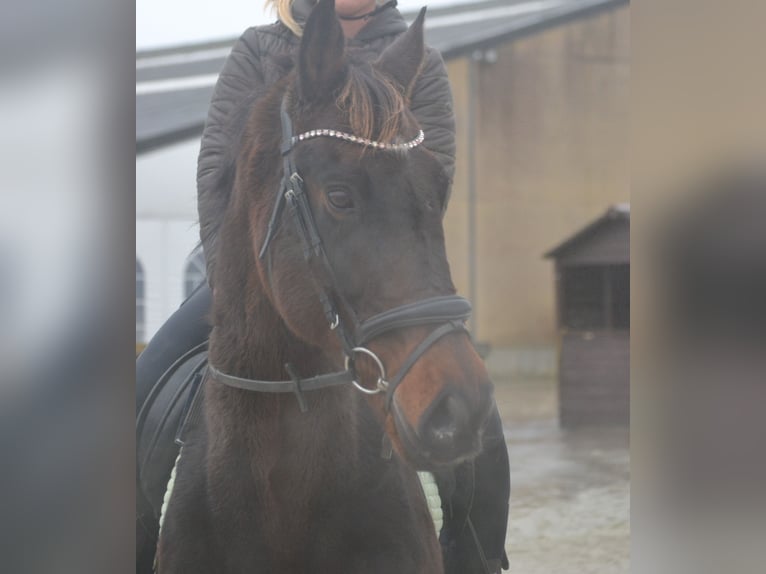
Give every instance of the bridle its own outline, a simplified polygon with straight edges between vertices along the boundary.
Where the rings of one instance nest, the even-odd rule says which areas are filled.
[[[268,257],[268,275],[271,282],[270,244],[287,205],[302,245],[304,258],[311,271],[311,275],[329,327],[338,337],[345,355],[345,370],[299,379],[290,363],[284,365],[290,380],[270,381],[239,377],[224,373],[209,363],[207,372],[217,381],[236,388],[260,392],[281,393],[290,392],[296,395],[301,411],[308,409],[302,392],[349,384],[368,394],[386,393],[386,410],[391,407],[395,390],[420,357],[441,338],[453,332],[466,332],[465,323],[471,312],[471,305],[466,299],[455,295],[430,297],[390,309],[360,322],[350,305],[342,297],[311,210],[304,183],[293,162],[292,151],[297,143],[317,137],[328,137],[385,151],[406,151],[417,147],[424,139],[422,129],[413,140],[401,143],[386,143],[373,141],[340,131],[327,129],[314,130],[294,135],[285,95],[281,104],[283,176],[276,202],[270,218],[265,238],[258,258]],[[433,330],[416,346],[393,377],[388,379],[385,367],[380,358],[365,345],[379,336],[396,330],[415,326],[434,326]],[[357,381],[355,358],[362,354],[373,361],[379,371],[375,387],[369,390]],[[349,324],[341,318],[347,316]]]

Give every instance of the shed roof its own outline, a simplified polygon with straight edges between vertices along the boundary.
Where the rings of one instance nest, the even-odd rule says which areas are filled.
[[[136,53],[136,154],[142,153],[201,134],[214,85],[235,38],[212,42]],[[478,2],[451,5],[430,10],[426,22],[426,42],[440,51],[446,60],[467,55],[564,22],[627,3],[627,0],[486,0]],[[409,21],[415,18],[416,12],[405,12],[404,16]]]
[[[629,263],[630,204],[625,203],[610,206],[604,214],[546,253],[543,257],[555,259],[563,264],[614,264]]]

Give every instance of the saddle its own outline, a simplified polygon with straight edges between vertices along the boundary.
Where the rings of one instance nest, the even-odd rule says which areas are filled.
[[[193,348],[177,359],[149,389],[137,389],[136,446],[136,574],[151,574],[159,533],[159,523],[163,499],[169,478],[179,452],[183,439],[182,430],[198,411],[194,401],[207,364],[207,341]]]

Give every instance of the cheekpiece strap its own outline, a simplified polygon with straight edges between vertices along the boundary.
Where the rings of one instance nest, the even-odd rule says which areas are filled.
[[[287,185],[290,181],[291,176],[295,173],[291,157],[291,153],[293,145],[292,128],[292,122],[287,111],[287,95],[285,95],[282,100],[280,111],[283,138],[280,150],[283,157],[283,176],[282,181],[270,219],[268,224],[266,236],[259,252],[259,258],[262,259],[266,253],[275,233],[283,211],[287,189]]]

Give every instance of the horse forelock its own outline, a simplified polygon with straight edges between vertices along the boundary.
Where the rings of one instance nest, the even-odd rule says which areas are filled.
[[[352,133],[357,136],[386,143],[392,143],[405,137],[401,132],[405,128],[407,104],[406,98],[392,80],[373,66],[368,64],[351,64],[349,68],[345,84],[339,92],[336,103],[339,109],[347,114]]]
[[[279,112],[281,99],[287,94],[291,116],[295,123],[309,125],[311,129],[322,128],[339,128],[333,125],[311,125],[314,121],[311,116],[320,111],[313,106],[302,104],[296,97],[295,73],[291,73],[255,102],[250,102],[250,110],[239,148],[236,178],[240,192],[248,195],[261,207],[266,210],[275,197],[273,187],[282,165],[279,159],[279,147],[283,136]],[[335,100],[329,104],[334,107],[353,134],[359,137],[386,143],[394,143],[411,139],[417,127],[414,118],[408,111],[408,100],[392,79],[367,62],[352,59],[349,63],[344,83],[336,92]]]

